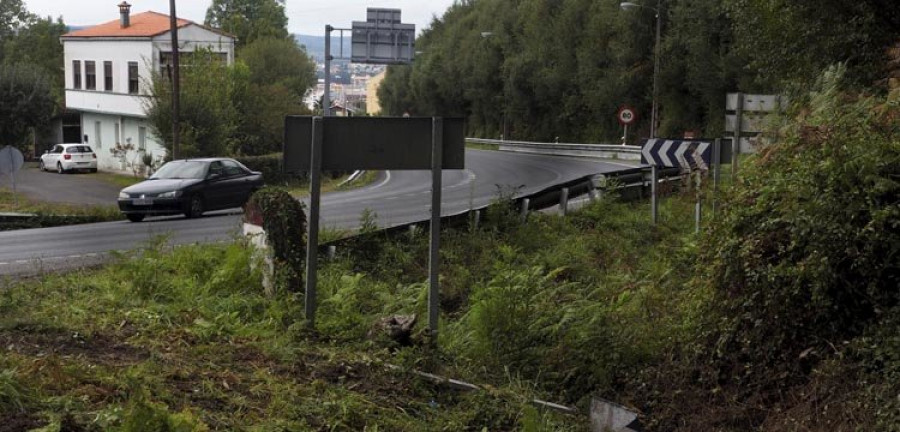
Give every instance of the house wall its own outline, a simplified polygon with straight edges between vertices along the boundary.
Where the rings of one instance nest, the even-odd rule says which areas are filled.
[[[234,39],[209,30],[194,24],[192,24],[178,29],[179,52],[192,52],[201,48],[209,49],[214,52],[226,53],[227,60],[227,64],[233,64],[234,60]],[[160,52],[171,52],[171,39],[170,32],[166,32],[153,38],[154,59],[158,62]]]
[[[162,160],[166,153],[161,141],[152,132],[146,119],[145,108],[151,83],[151,71],[159,69],[160,52],[171,52],[169,32],[153,38],[93,38],[64,40],[66,104],[68,109],[81,112],[82,137],[87,144],[91,145],[98,157],[98,169],[131,174],[141,172],[143,154],[151,154],[154,160]],[[232,39],[193,24],[179,29],[179,52],[191,52],[201,47],[225,53],[229,65],[234,62],[234,44]],[[129,94],[128,62],[138,62],[139,94]],[[96,90],[86,90],[85,61],[93,60],[96,65]],[[104,61],[112,61],[113,91],[105,91]],[[81,89],[74,89],[73,59],[81,61]],[[144,148],[140,148],[141,127],[145,131]]]
[[[154,63],[152,44],[149,39],[139,40],[107,40],[90,39],[86,40],[64,40],[66,106],[70,109],[140,116],[144,115],[143,105],[149,86],[150,69]],[[138,62],[139,95],[128,94],[128,62]],[[85,90],[86,78],[84,72],[85,66],[84,62],[91,60],[96,62],[97,90]],[[104,92],[104,61],[112,61],[113,77],[113,92]],[[82,76],[81,81],[81,89],[74,89],[73,60],[81,61]]]
[[[119,172],[129,174],[142,173],[143,155],[150,154],[156,163],[167,154],[162,144],[151,131],[150,125],[145,119],[137,117],[114,115],[104,113],[82,112],[82,130],[88,144],[93,148],[98,158],[98,169],[105,171]],[[140,139],[141,133],[139,128],[144,128],[144,146],[142,150]]]

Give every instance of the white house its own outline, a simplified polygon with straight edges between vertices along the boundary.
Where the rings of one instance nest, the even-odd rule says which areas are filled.
[[[163,158],[166,152],[160,140],[152,134],[144,109],[150,85],[151,70],[164,70],[171,63],[172,51],[169,16],[151,11],[131,15],[129,3],[119,3],[120,19],[65,34],[60,38],[64,46],[65,78],[65,97],[67,110],[80,113],[82,142],[92,145],[98,157],[98,166],[100,170],[131,172],[142,166],[143,154],[149,154],[156,160]],[[221,56],[229,65],[234,61],[234,38],[226,33],[183,19],[177,19],[179,52],[191,52],[203,48]],[[124,153],[121,148],[134,148]]]

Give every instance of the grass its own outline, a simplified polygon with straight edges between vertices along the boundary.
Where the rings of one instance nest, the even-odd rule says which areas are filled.
[[[517,215],[492,209],[479,229],[450,230],[443,233],[441,331],[436,348],[428,344],[424,333],[428,236],[407,233],[391,238],[372,234],[339,248],[337,259],[320,265],[319,312],[315,331],[305,327],[302,295],[281,292],[266,298],[257,271],[250,271],[251,253],[241,240],[224,245],[169,247],[159,238],[142,253],[123,254],[107,268],[25,281],[0,280],[0,345],[7,349],[0,361],[0,415],[35,427],[61,425],[103,430],[147,430],[148,424],[187,425],[185,430],[431,430],[440,424],[444,430],[587,430],[587,418],[537,410],[527,402],[536,398],[585,407],[588,396],[613,390],[616,373],[647,361],[682,325],[669,311],[677,307],[681,294],[673,288],[683,276],[673,259],[691,237],[690,202],[683,199],[663,200],[660,226],[650,226],[647,205],[600,201],[567,218],[534,214],[524,226],[517,223]],[[395,314],[419,314],[410,347],[383,336],[369,335],[374,322]],[[422,370],[487,386],[487,392],[459,393],[417,378],[409,369]],[[608,348],[596,353],[596,343]]]
[[[144,178],[121,174],[106,172],[99,172],[91,174],[92,178],[123,188],[130,186],[145,180]]]
[[[359,178],[352,182],[342,185],[349,176],[343,176],[335,178],[325,175],[322,177],[321,192],[326,193],[337,191],[359,188],[375,183],[381,174],[377,171],[365,171]],[[301,181],[287,186],[286,189],[293,197],[305,197],[309,195],[309,181]]]
[[[339,343],[329,335],[307,330],[302,319],[302,298],[286,292],[270,298],[262,294],[258,273],[249,271],[250,253],[240,241],[229,245],[164,248],[159,240],[142,254],[127,254],[106,269],[27,281],[0,281],[0,343],[5,351],[0,360],[0,416],[8,421],[28,422],[31,427],[68,425],[75,430],[428,430],[439,424],[450,430],[510,429],[523,422],[566,427],[566,416],[537,412],[507,388],[488,393],[459,393],[439,387],[387,365],[426,355],[421,347],[399,354],[366,339]]]

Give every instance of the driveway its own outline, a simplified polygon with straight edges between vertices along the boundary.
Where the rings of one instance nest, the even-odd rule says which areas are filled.
[[[87,173],[58,174],[54,172],[41,172],[37,167],[27,163],[24,168],[16,173],[17,191],[33,200],[56,203],[95,205],[115,205],[121,187],[96,179],[93,174]],[[8,176],[4,176],[0,184],[12,188]]]

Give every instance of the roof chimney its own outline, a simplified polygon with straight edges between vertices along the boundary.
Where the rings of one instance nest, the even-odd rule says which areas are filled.
[[[130,26],[130,9],[131,5],[124,1],[118,5],[120,12],[120,24],[121,28],[126,28]]]

